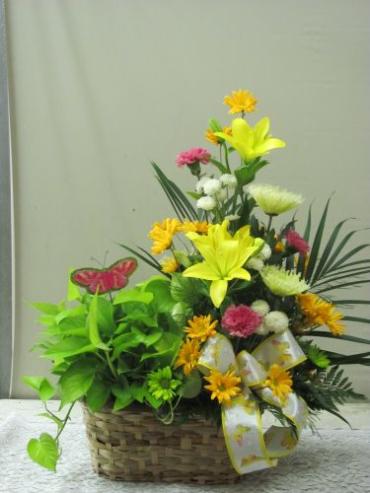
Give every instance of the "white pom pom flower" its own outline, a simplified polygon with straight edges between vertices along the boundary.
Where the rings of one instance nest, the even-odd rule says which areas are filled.
[[[270,307],[268,303],[264,300],[260,299],[262,300],[255,300],[251,305],[251,309],[261,316],[263,316],[263,317],[269,313],[270,309]]]
[[[203,188],[205,183],[211,179],[207,176],[202,176],[198,182],[197,182],[195,187],[196,191],[196,192],[201,193],[203,192]]]
[[[217,179],[211,178],[206,181],[203,186],[203,190],[205,194],[210,195],[214,195],[218,193],[221,189],[221,182]]]
[[[197,208],[204,209],[202,210],[209,211],[213,210],[216,206],[216,202],[214,198],[209,196],[207,196],[199,198],[196,204]]]
[[[221,188],[215,195],[215,196],[220,202],[224,202],[227,198],[227,193],[226,189]]]
[[[279,333],[284,332],[287,328],[288,330],[289,322],[288,316],[284,312],[280,311],[270,311],[264,318],[263,324],[270,332]]]
[[[224,220],[225,219],[230,221],[234,221],[240,219],[240,216],[236,214],[230,214],[232,215],[225,216]]]
[[[222,176],[221,174],[220,180],[223,185],[230,189],[235,189],[237,185],[237,180],[235,176],[231,174],[223,174]]]
[[[264,245],[260,252],[259,251],[258,257],[265,261],[266,260],[267,260],[271,257],[272,253],[272,251],[270,247],[267,243],[264,243]]]
[[[248,267],[246,268],[252,269],[259,272],[260,271],[264,268],[264,263],[262,259],[257,257],[252,257],[254,258],[249,259],[246,265]]]

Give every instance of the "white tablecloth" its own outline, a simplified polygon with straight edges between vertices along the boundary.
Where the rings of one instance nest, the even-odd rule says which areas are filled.
[[[323,493],[370,493],[370,405],[349,406],[344,412],[351,421],[354,429],[344,428],[340,421],[334,421],[328,418],[320,424],[319,436],[313,436],[309,430],[304,433],[301,443],[295,453],[287,459],[281,460],[277,468],[247,475],[240,484],[220,486],[196,486],[115,482],[96,476],[91,469],[84,430],[81,424],[81,415],[79,411],[74,413],[72,422],[66,427],[61,440],[63,454],[56,473],[49,472],[32,463],[27,457],[25,449],[28,440],[39,435],[42,431],[54,432],[53,424],[42,418],[35,417],[35,413],[40,412],[39,403],[27,401],[0,401],[0,493],[126,493],[201,493],[205,492],[242,493],[298,493],[302,492]]]

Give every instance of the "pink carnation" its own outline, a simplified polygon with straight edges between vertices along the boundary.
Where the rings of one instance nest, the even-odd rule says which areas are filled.
[[[179,153],[176,158],[176,163],[179,167],[188,166],[199,163],[207,164],[209,162],[211,155],[206,149],[200,147],[196,147]]]
[[[309,244],[295,231],[291,229],[287,231],[286,236],[286,240],[288,245],[292,247],[296,250],[301,254],[306,254],[309,252],[310,248]]]
[[[226,310],[222,318],[222,325],[225,330],[229,332],[230,335],[244,338],[249,336],[254,333],[261,323],[262,321],[262,317],[251,309],[248,305],[238,305],[240,306],[231,305]]]

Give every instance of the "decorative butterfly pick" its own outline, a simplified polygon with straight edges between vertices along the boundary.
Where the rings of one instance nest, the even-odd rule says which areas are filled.
[[[119,260],[107,268],[99,269],[87,267],[75,270],[71,274],[71,282],[87,289],[88,292],[94,294],[98,291],[99,294],[121,289],[127,285],[129,276],[137,269],[137,261],[133,258],[125,258]]]

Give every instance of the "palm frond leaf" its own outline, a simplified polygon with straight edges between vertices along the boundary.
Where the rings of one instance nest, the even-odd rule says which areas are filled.
[[[151,162],[155,172],[155,175],[169,200],[176,213],[181,220],[186,219],[199,220],[199,216],[197,212],[192,205],[186,196],[174,182],[169,179],[161,169],[155,162]]]
[[[309,259],[305,275],[306,281],[310,282],[314,272],[319,254],[324,231],[331,198],[331,196],[327,201],[321,218],[317,228],[313,242]]]

